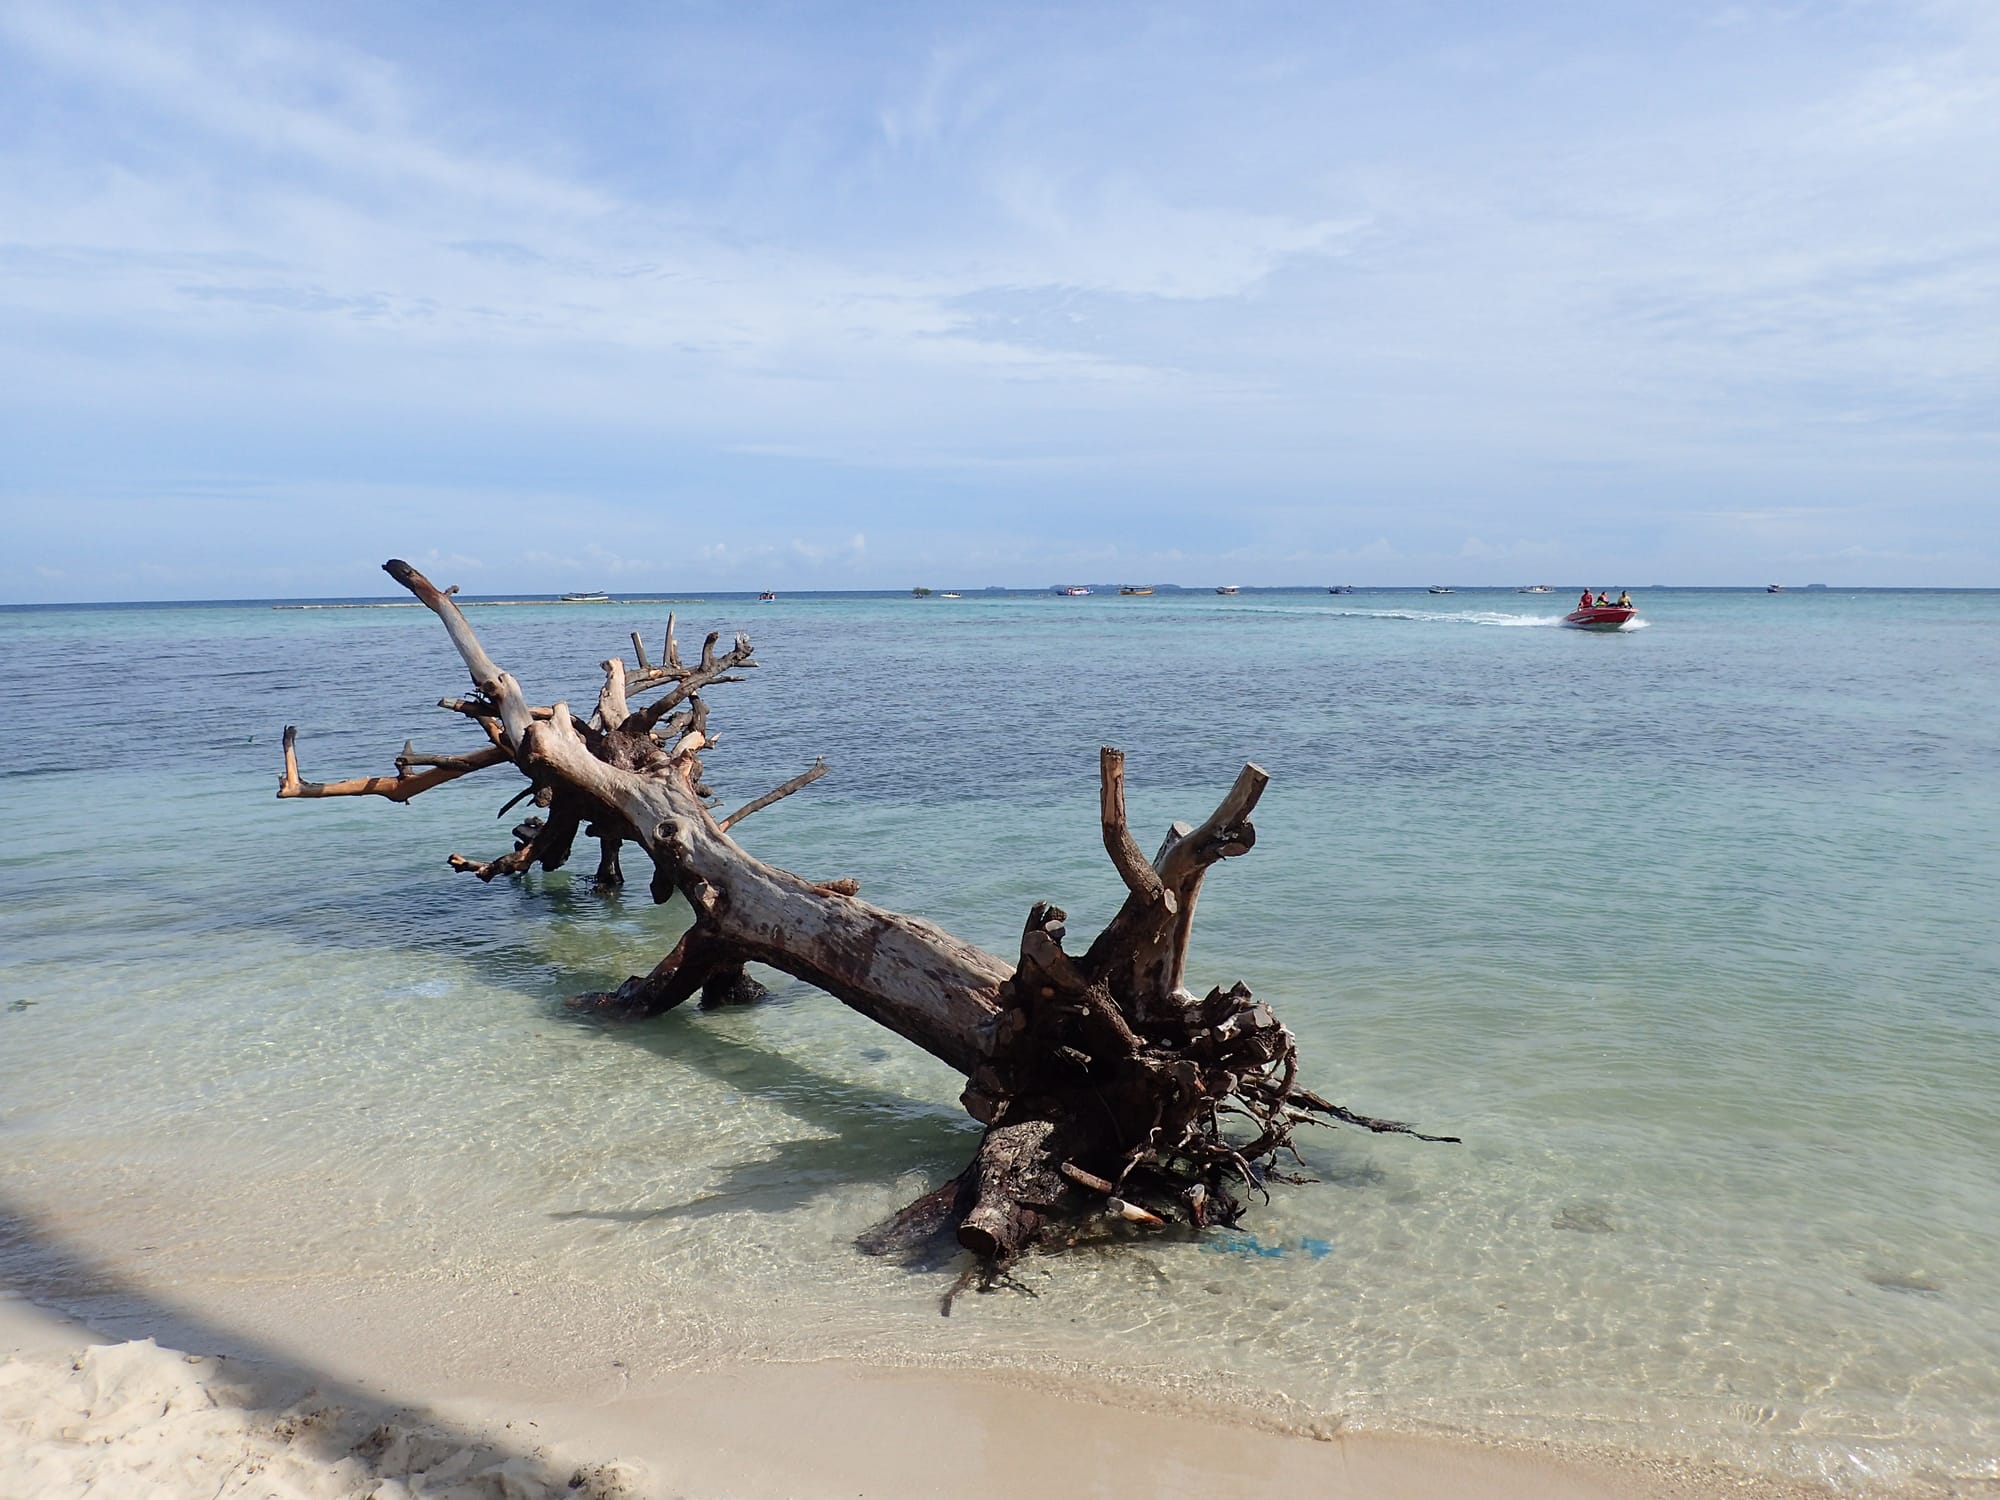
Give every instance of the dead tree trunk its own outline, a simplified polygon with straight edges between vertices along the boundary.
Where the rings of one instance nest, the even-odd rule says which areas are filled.
[[[491,660],[452,598],[403,561],[384,569],[440,617],[472,677],[476,697],[440,703],[478,723],[489,743],[467,754],[423,758],[406,745],[392,776],[322,784],[299,779],[292,727],[285,730],[281,799],[374,794],[398,801],[488,766],[511,762],[530,782],[523,796],[544,811],[516,828],[514,850],[486,863],[451,855],[452,866],[485,879],[564,864],[579,832],[600,840],[599,883],[620,884],[619,849],[630,843],[651,858],[653,899],[686,898],[694,921],[659,965],[609,993],[578,996],[573,1006],[621,1018],[653,1017],[700,993],[704,1004],[736,1003],[762,993],[743,966],[761,962],[816,986],[965,1074],[964,1107],[988,1128],[967,1170],[864,1240],[881,1249],[948,1228],[990,1268],[1003,1268],[1031,1245],[1061,1243],[1095,1221],[1236,1223],[1245,1209],[1244,1190],[1262,1193],[1297,1124],[1347,1122],[1373,1131],[1416,1132],[1346,1110],[1299,1086],[1294,1036],[1240,984],[1196,997],[1183,982],[1196,897],[1209,868],[1254,846],[1253,812],[1268,778],[1250,764],[1201,826],[1176,825],[1149,861],[1126,826],[1123,753],[1107,746],[1100,757],[1102,838],[1129,894],[1118,913],[1081,954],[1066,949],[1065,913],[1046,902],[1032,906],[1013,965],[924,921],[861,902],[853,881],[813,881],[759,860],[728,837],[731,826],[825,774],[823,763],[718,820],[702,759],[716,742],[703,692],[756,665],[747,636],[721,654],[711,633],[695,666],[681,662],[670,616],[660,665],[634,634],[637,670],[609,659],[595,711],[586,719],[563,704],[531,706],[517,681]],[[635,710],[629,699],[662,688],[661,696]]]

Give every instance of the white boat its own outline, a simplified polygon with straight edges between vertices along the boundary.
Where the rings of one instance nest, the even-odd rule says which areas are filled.
[[[559,602],[568,603],[610,603],[610,597],[606,591],[585,591],[565,593],[559,596]]]
[[[1785,586],[1777,583],[1767,584],[1765,591],[1770,594],[1776,594],[1785,592]]]
[[[1088,587],[1078,586],[1070,586],[1057,590],[1059,594],[1066,597],[1082,597],[1090,595],[1092,591]]]
[[[778,597],[774,591],[764,591],[759,594],[758,602],[763,603],[776,602]]]
[[[1216,586],[1215,592],[1219,595],[1231,596],[1236,595],[1240,592],[1240,587],[1235,585]]]
[[[951,591],[946,591],[939,596],[940,598],[954,600],[962,598],[962,594]]]
[[[1449,586],[1437,585],[1429,586],[1428,592],[1433,595],[1447,595],[1455,593],[1455,589]]]
[[[1516,591],[1519,594],[1548,594],[1554,592],[1550,586],[1542,584],[1519,587]]]

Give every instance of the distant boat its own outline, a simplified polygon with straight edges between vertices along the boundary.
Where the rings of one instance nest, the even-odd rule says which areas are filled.
[[[1765,591],[1770,594],[1776,594],[1785,592],[1785,586],[1777,583],[1767,584]]]
[[[1122,586],[1119,591],[1121,596],[1135,597],[1140,596],[1152,596],[1155,592],[1155,588],[1148,586]]]
[[[758,597],[758,602],[765,603],[776,602],[778,597],[776,593],[772,591],[762,591]]]
[[[606,591],[584,591],[565,593],[559,596],[559,602],[568,603],[610,603],[610,597]]]
[[[1351,595],[1357,591],[1353,585],[1341,585],[1339,586],[1329,586],[1326,591],[1332,595]]]
[[[959,592],[947,591],[938,596],[943,599],[950,599],[955,600],[963,597]]]
[[[1520,587],[1515,591],[1519,594],[1548,594],[1554,591],[1546,583]]]
[[[1455,593],[1455,589],[1449,586],[1437,585],[1429,587],[1428,592],[1433,595],[1449,595]]]
[[[1215,592],[1219,595],[1231,596],[1236,595],[1240,592],[1240,587],[1235,585],[1216,586]]]
[[[1090,595],[1092,591],[1088,587],[1080,586],[1068,586],[1057,590],[1059,595],[1067,597],[1082,597]]]

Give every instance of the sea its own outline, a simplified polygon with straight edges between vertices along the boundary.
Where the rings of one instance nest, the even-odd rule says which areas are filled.
[[[477,731],[434,703],[469,686],[435,618],[417,607],[293,608],[280,601],[0,609],[0,1048],[0,1280],[134,1337],[165,1306],[264,1338],[388,1305],[412,1311],[374,1336],[420,1348],[439,1368],[840,1359],[1102,1383],[1292,1422],[1616,1448],[1825,1480],[1855,1493],[2000,1474],[2000,592],[1639,589],[1637,627],[1605,634],[1559,628],[1571,596],[1491,591],[1028,593],[643,596],[468,610],[490,651],[540,701],[594,702],[601,661],[641,633],[655,656],[671,609],[690,656],[708,630],[751,633],[760,666],[714,692],[709,781],[732,807],[825,758],[831,774],[740,826],[751,852],[1011,955],[1032,902],[1054,900],[1087,936],[1122,896],[1096,826],[1097,747],[1121,746],[1140,841],[1207,814],[1246,760],[1270,772],[1254,851],[1211,872],[1197,916],[1190,985],[1247,983],[1297,1035],[1310,1088],[1462,1145],[1326,1129],[1301,1141],[1309,1184],[1274,1184],[1239,1231],[1169,1232],[1029,1262],[1011,1284],[940,1307],[962,1266],[865,1257],[854,1237],[962,1166],[978,1141],[951,1071],[817,991],[772,972],[766,1004],[618,1026],[571,1017],[562,999],[650,968],[688,920],[683,905],[591,888],[593,862],[484,885],[445,862],[506,852],[520,778],[502,766],[398,806],[376,799],[277,801],[281,731],[294,723],[308,779],[389,773],[396,752],[473,749]]]

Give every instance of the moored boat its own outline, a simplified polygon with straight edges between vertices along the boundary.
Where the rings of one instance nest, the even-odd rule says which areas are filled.
[[[568,603],[610,603],[610,597],[607,591],[582,591],[566,593],[559,596],[559,602]]]
[[[1151,596],[1156,592],[1152,586],[1124,586],[1119,589],[1120,596],[1135,597]]]
[[[1088,587],[1080,586],[1069,586],[1056,590],[1058,594],[1065,597],[1082,597],[1090,595],[1092,591]]]
[[[1618,630],[1637,615],[1637,607],[1626,605],[1593,605],[1578,608],[1564,617],[1563,624],[1573,628],[1604,631]]]

